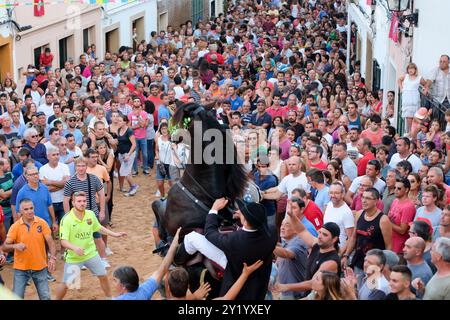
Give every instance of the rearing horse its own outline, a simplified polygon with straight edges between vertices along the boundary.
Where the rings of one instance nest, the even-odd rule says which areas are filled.
[[[203,106],[193,103],[187,103],[177,109],[172,119],[173,124],[181,126],[187,117],[191,119],[188,130],[191,142],[190,160],[181,179],[169,191],[167,201],[156,200],[152,205],[153,210],[158,219],[160,235],[163,239],[166,231],[173,237],[178,227],[189,228],[204,228],[206,216],[216,198],[228,197],[231,203],[237,198],[242,197],[247,182],[247,176],[243,165],[238,163],[238,155],[229,131],[222,127],[217,120],[212,106]],[[212,147],[211,143],[217,143],[213,146],[223,146],[216,152],[221,152],[221,157],[213,158],[218,155],[212,152],[213,159],[212,164],[206,164],[203,155],[205,148]],[[216,133],[220,132],[219,138],[221,143],[215,140],[207,141],[203,137],[205,132],[214,128]],[[219,214],[227,221],[232,221],[232,210],[223,209]],[[201,141],[195,139],[200,133],[194,131],[194,127],[197,128],[201,123]],[[202,144],[200,150],[198,144]]]

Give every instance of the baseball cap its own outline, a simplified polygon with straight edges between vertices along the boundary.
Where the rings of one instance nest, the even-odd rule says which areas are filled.
[[[75,119],[78,117],[72,113],[68,113],[70,114],[67,114],[66,119],[76,118]]]
[[[45,116],[45,113],[42,111],[38,111],[36,114],[37,117],[41,116]]]
[[[414,116],[415,117],[418,119],[422,120],[427,116],[428,112],[428,110],[426,108],[422,107],[420,108],[419,108],[416,112]]]

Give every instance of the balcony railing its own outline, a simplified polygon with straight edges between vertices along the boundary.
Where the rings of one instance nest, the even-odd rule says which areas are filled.
[[[446,126],[445,113],[447,109],[447,107],[433,98],[429,95],[424,95],[422,88],[419,89],[421,101],[421,107],[425,107],[429,110],[430,109],[432,109],[431,121],[436,119],[439,120],[441,130],[445,130]]]
[[[420,96],[420,107],[424,107],[428,109],[428,110],[432,109],[431,120],[437,119],[440,122],[441,130],[445,130],[447,124],[445,118],[445,114],[447,107],[439,102],[429,95],[425,95],[422,88],[420,86],[419,90]],[[405,132],[405,118],[401,117],[402,112],[401,107],[401,95],[399,91],[398,113],[397,122],[397,132],[402,136]]]

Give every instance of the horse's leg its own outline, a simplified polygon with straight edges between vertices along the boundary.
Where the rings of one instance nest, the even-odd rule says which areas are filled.
[[[152,209],[155,215],[157,225],[156,229],[157,229],[158,238],[161,240],[167,241],[168,235],[167,231],[166,230],[163,226],[163,225],[162,221],[165,214],[167,201],[157,200],[152,203]],[[155,238],[155,242],[159,240]]]

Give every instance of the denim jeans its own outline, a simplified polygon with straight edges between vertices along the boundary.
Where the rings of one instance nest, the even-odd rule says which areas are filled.
[[[148,163],[148,167],[152,169],[153,169],[154,165],[154,159],[155,155],[154,148],[154,139],[148,139],[147,142],[147,149]]]
[[[138,171],[138,157],[140,150],[142,153],[142,165],[144,170],[148,170],[148,166],[147,147],[147,141],[144,137],[144,139],[136,139],[136,148],[135,153],[136,151],[136,156],[133,165],[133,171]]]
[[[14,269],[14,277],[13,292],[18,296],[23,299],[25,291],[26,285],[30,277],[32,278],[38,293],[39,299],[42,300],[51,300],[49,287],[47,277],[48,272],[47,267],[39,271],[29,270],[22,270]]]
[[[13,222],[12,213],[10,210],[8,213],[4,213],[4,221],[3,223],[5,228],[5,232],[8,233],[8,231]]]

